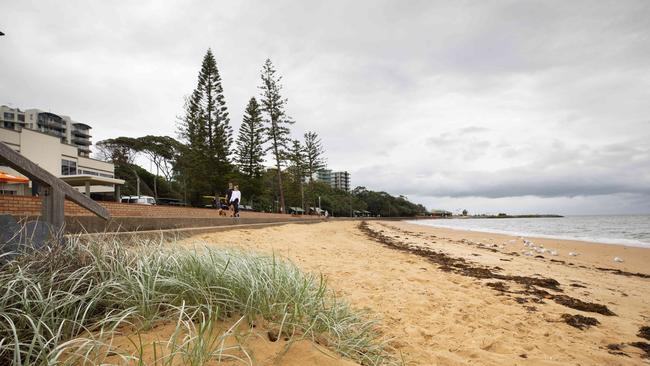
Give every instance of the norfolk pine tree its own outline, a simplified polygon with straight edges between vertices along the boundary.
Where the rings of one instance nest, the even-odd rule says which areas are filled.
[[[293,140],[290,148],[287,154],[287,158],[289,165],[289,169],[294,181],[293,183],[299,188],[299,192],[301,200],[301,207],[304,211],[305,208],[304,201],[304,190],[303,179],[305,176],[305,168],[306,164],[305,157],[305,152],[302,145],[299,140]]]
[[[324,156],[324,149],[321,141],[317,134],[318,133],[308,131],[304,136],[305,164],[306,173],[309,178],[310,182],[313,181],[313,175],[318,171],[325,168],[326,164]]]
[[[226,105],[220,76],[215,59],[210,49],[209,49],[203,59],[202,66],[199,73],[197,87],[186,101],[185,114],[181,119],[179,125],[180,135],[187,141],[187,148],[183,150],[181,165],[188,180],[187,184],[192,194],[193,201],[198,201],[201,194],[210,194],[218,192],[224,187],[231,167],[229,159],[230,149],[232,142],[232,130]]]
[[[256,99],[253,96],[249,101],[244,114],[243,121],[240,127],[237,140],[236,157],[236,161],[241,173],[249,178],[259,177],[262,173],[264,157],[264,126],[260,109]]]
[[[324,155],[324,149],[321,140],[315,132],[308,131],[304,134],[305,166],[305,172],[309,179],[308,192],[307,199],[310,205],[316,206],[315,198],[313,194],[313,175],[318,171],[326,167],[326,161]]]
[[[282,166],[284,162],[288,143],[290,142],[290,131],[288,126],[294,123],[286,114],[285,107],[287,100],[280,95],[282,87],[280,83],[281,77],[275,75],[276,71],[270,59],[267,59],[261,71],[262,86],[260,86],[262,111],[266,113],[265,124],[266,140],[271,143],[267,151],[271,151],[276,164],[279,193],[279,208],[281,213],[286,213],[284,192],[282,182]]]
[[[264,156],[265,151],[263,146],[265,138],[264,131],[264,125],[259,105],[254,97],[249,100],[237,138],[235,159],[242,177],[241,188],[245,191],[251,205],[255,199],[262,195],[264,190],[262,180]]]

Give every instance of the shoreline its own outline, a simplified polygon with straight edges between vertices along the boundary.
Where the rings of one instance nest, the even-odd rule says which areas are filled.
[[[566,241],[575,241],[585,243],[601,244],[632,247],[639,248],[650,249],[650,243],[640,241],[635,239],[615,238],[604,238],[578,237],[532,233],[531,233],[486,228],[470,228],[458,227],[450,225],[431,225],[420,223],[418,222],[427,221],[440,221],[446,219],[428,219],[410,220],[406,219],[402,221],[425,227],[429,227],[461,231],[485,233],[488,234],[495,234],[536,239],[550,239]]]
[[[538,253],[534,251],[532,258],[540,254],[548,259],[562,260],[580,265],[592,265],[596,267],[616,269],[629,272],[639,272],[650,274],[646,260],[650,253],[650,248],[620,244],[602,243],[582,240],[549,238],[532,236],[524,236],[523,238],[537,245],[541,244],[548,249],[554,250],[559,254],[553,257],[547,253]],[[416,231],[420,230],[433,233],[448,239],[457,240],[465,240],[486,245],[492,245],[503,246],[503,248],[497,247],[500,251],[511,252],[515,251],[521,255],[532,250],[524,246],[520,235],[496,233],[492,232],[438,227],[413,223],[408,221],[400,221],[405,225],[409,225],[411,230]],[[621,258],[624,262],[614,262],[615,257]],[[579,254],[575,256],[569,256],[571,252]]]

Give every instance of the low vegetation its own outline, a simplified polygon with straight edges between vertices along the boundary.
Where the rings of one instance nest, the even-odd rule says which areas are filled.
[[[225,356],[225,346],[213,329],[216,323],[254,324],[261,321],[284,339],[309,339],[363,365],[394,364],[377,331],[377,324],[364,314],[353,311],[347,304],[335,298],[321,277],[303,273],[291,263],[277,258],[238,251],[213,249],[190,250],[147,241],[125,246],[114,238],[107,238],[85,244],[76,238],[63,245],[55,245],[46,250],[26,250],[5,264],[0,270],[0,364],[27,365],[66,364],[100,364],[109,357],[130,364],[142,364],[143,345],[137,334],[155,327],[162,322],[176,323],[176,330],[167,343],[167,351],[155,355],[155,364],[203,364],[206,360]],[[135,335],[133,343],[139,351],[135,353],[113,348],[111,341],[115,335],[127,331]],[[238,360],[245,364],[251,363],[244,351]]]

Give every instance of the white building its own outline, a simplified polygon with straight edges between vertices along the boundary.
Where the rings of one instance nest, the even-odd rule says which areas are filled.
[[[337,172],[333,172],[332,175],[332,179],[331,184],[333,188],[348,191],[350,190],[350,174],[346,171],[341,171]]]
[[[90,132],[91,127],[86,124],[77,122],[73,120],[68,116],[55,114],[37,109],[28,109],[23,111],[18,108],[13,108],[3,105],[0,108],[0,127],[19,131],[25,128],[38,131],[60,138],[62,143],[64,143],[76,146],[79,151],[79,155],[88,157],[90,154],[91,137]]]
[[[327,184],[333,188],[348,191],[350,190],[350,174],[346,171],[342,171],[334,172],[329,169],[322,169],[313,174],[313,179]]]
[[[24,111],[4,106],[0,106],[0,141],[17,151],[52,174],[60,178],[87,195],[94,193],[119,196],[119,186],[125,182],[114,177],[114,164],[90,158],[90,126],[81,123],[75,122],[68,117],[33,109]],[[5,194],[30,194],[32,185],[30,181],[28,188],[17,184],[4,184],[0,189]],[[0,163],[0,170],[13,175],[21,175],[12,169],[4,166]]]

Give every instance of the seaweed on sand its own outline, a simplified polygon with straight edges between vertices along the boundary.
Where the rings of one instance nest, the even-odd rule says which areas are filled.
[[[621,356],[630,357],[629,355],[622,351],[622,350],[624,346],[623,344],[612,343],[614,344],[609,344],[607,345],[608,353],[614,355]]]
[[[468,261],[463,258],[452,257],[442,252],[435,251],[434,249],[417,246],[412,246],[395,240],[389,236],[383,234],[383,231],[376,231],[370,228],[367,222],[363,221],[359,224],[359,229],[370,238],[389,248],[421,256],[438,265],[440,270],[446,271],[478,279],[490,279],[514,282],[524,286],[524,290],[513,293],[528,295],[537,303],[543,303],[543,299],[551,299],[561,305],[578,310],[598,313],[603,315],[612,316],[617,315],[604,305],[587,302],[562,294],[552,294],[540,288],[545,288],[557,292],[563,292],[558,281],[551,278],[508,275],[497,273],[502,268],[482,266]],[[489,286],[500,292],[509,293],[507,286],[497,285],[493,281]]]
[[[617,315],[609,309],[605,305],[594,303],[585,302],[581,300],[565,295],[554,295],[553,300],[557,303],[573,309],[588,312],[592,312],[597,313],[608,316],[612,316]]]
[[[639,329],[639,334],[638,332],[637,336],[645,339],[650,340],[650,326],[644,326]]]
[[[628,344],[632,346],[641,349],[644,353],[642,356],[642,358],[650,358],[650,343],[644,342],[633,342]]]
[[[573,327],[583,330],[592,326],[600,324],[598,320],[592,317],[587,317],[577,314],[573,315],[565,313],[561,316],[564,322]]]

